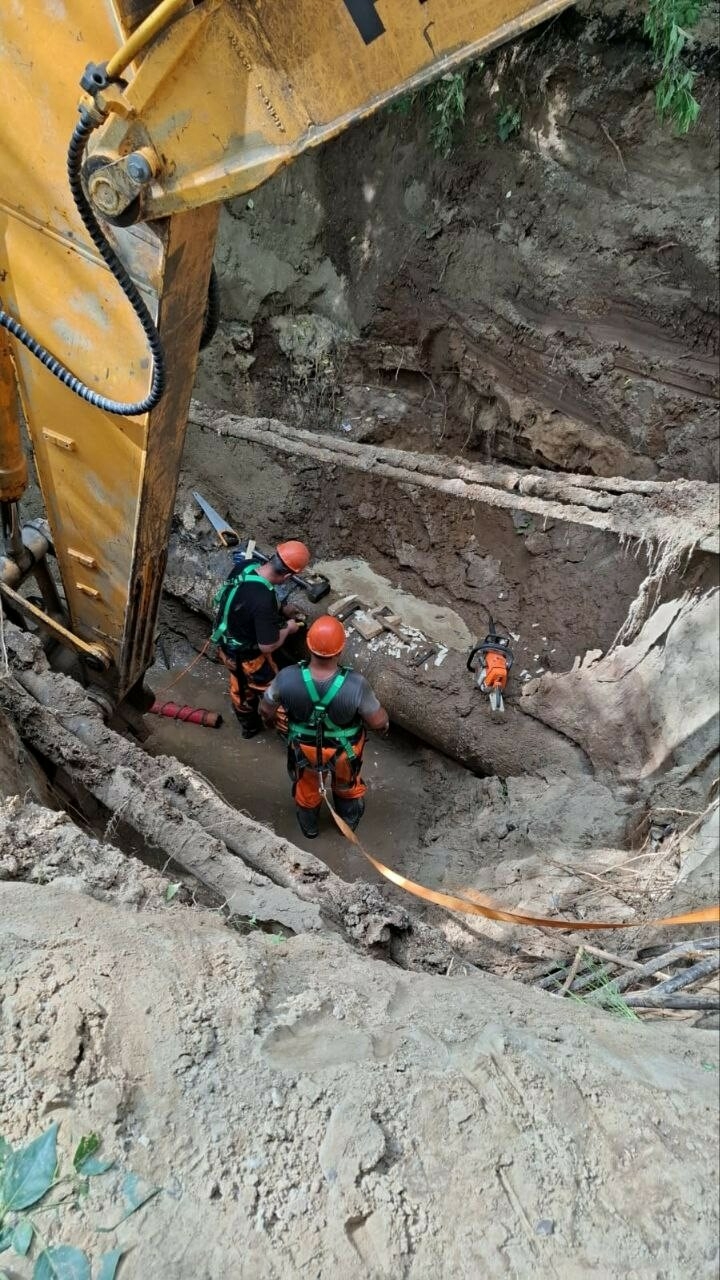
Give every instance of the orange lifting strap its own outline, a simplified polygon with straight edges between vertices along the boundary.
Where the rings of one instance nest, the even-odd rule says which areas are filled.
[[[326,794],[324,798],[335,822],[342,834],[355,845],[374,868],[389,881],[419,898],[450,910],[518,925],[537,926],[573,931],[594,931],[656,926],[672,926],[703,923],[720,923],[720,904],[672,916],[640,921],[609,922],[588,920],[580,921],[529,915],[507,911],[493,905],[489,899],[485,897],[483,904],[455,894],[447,894],[432,890],[397,873],[367,852],[356,835],[347,824],[334,810]],[[482,897],[473,890],[465,890],[476,898]]]

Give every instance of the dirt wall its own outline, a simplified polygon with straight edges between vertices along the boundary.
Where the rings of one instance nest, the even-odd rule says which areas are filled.
[[[567,670],[586,649],[607,648],[621,627],[647,569],[645,549],[621,548],[615,535],[516,515],[373,477],[295,459],[283,459],[260,447],[218,437],[212,430],[190,425],[177,508],[193,530],[199,513],[190,495],[197,488],[246,536],[256,537],[261,548],[290,534],[304,538],[316,554],[327,560],[360,556],[392,582],[425,599],[454,608],[475,637],[486,634],[488,611],[516,635],[517,671]],[[459,635],[455,647],[467,648]]]
[[[366,438],[608,475],[712,478],[716,473],[717,318],[717,97],[712,22],[694,51],[702,113],[695,131],[680,139],[656,121],[652,90],[657,77],[637,14],[604,6],[571,11],[491,56],[469,82],[466,123],[448,160],[436,155],[429,142],[430,119],[421,100],[406,115],[391,111],[353,130],[223,212],[217,256],[223,295],[224,330],[200,363],[198,395],[239,410],[318,424],[341,420]],[[497,114],[509,104],[521,113],[520,131],[502,144],[497,137]]]

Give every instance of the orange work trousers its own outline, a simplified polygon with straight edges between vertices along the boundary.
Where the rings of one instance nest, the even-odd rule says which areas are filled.
[[[230,697],[237,719],[245,726],[253,728],[260,727],[259,703],[278,671],[278,666],[271,654],[261,654],[257,657],[245,660],[236,658],[219,648],[219,655],[229,674]],[[281,735],[286,735],[288,723],[285,709],[280,706],[276,718],[276,727]]]
[[[322,748],[323,765],[329,770],[333,795],[336,799],[345,800],[360,799],[368,790],[361,777],[362,756],[365,743],[365,734],[353,745],[354,759],[350,759],[344,750],[333,747]],[[289,749],[289,761],[291,776],[293,780],[293,795],[297,806],[308,809],[316,809],[321,803],[317,751],[317,746],[294,742]]]

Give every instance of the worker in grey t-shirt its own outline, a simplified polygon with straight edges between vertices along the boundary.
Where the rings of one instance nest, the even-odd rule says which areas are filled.
[[[360,775],[367,726],[385,735],[389,726],[389,719],[366,679],[358,673],[338,665],[346,639],[345,629],[337,619],[325,614],[312,624],[307,634],[310,662],[293,665],[280,671],[267,690],[260,706],[261,715],[267,724],[273,724],[282,707],[288,717],[288,759],[299,826],[308,839],[319,835],[319,816],[321,807],[320,774],[329,772],[336,811],[354,831],[362,817],[366,788]]]

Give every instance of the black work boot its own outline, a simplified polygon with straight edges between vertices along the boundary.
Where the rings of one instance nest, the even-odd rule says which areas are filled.
[[[352,831],[356,830],[365,811],[365,804],[364,799],[345,799],[335,796],[334,799],[336,812],[346,823]]]
[[[235,711],[235,714],[238,721],[243,739],[251,739],[258,735],[263,729],[263,725],[259,716],[247,716]]]
[[[298,822],[302,832],[306,838],[311,839],[316,838],[319,834],[319,817],[321,805],[314,809],[308,809],[296,804],[296,814]]]

